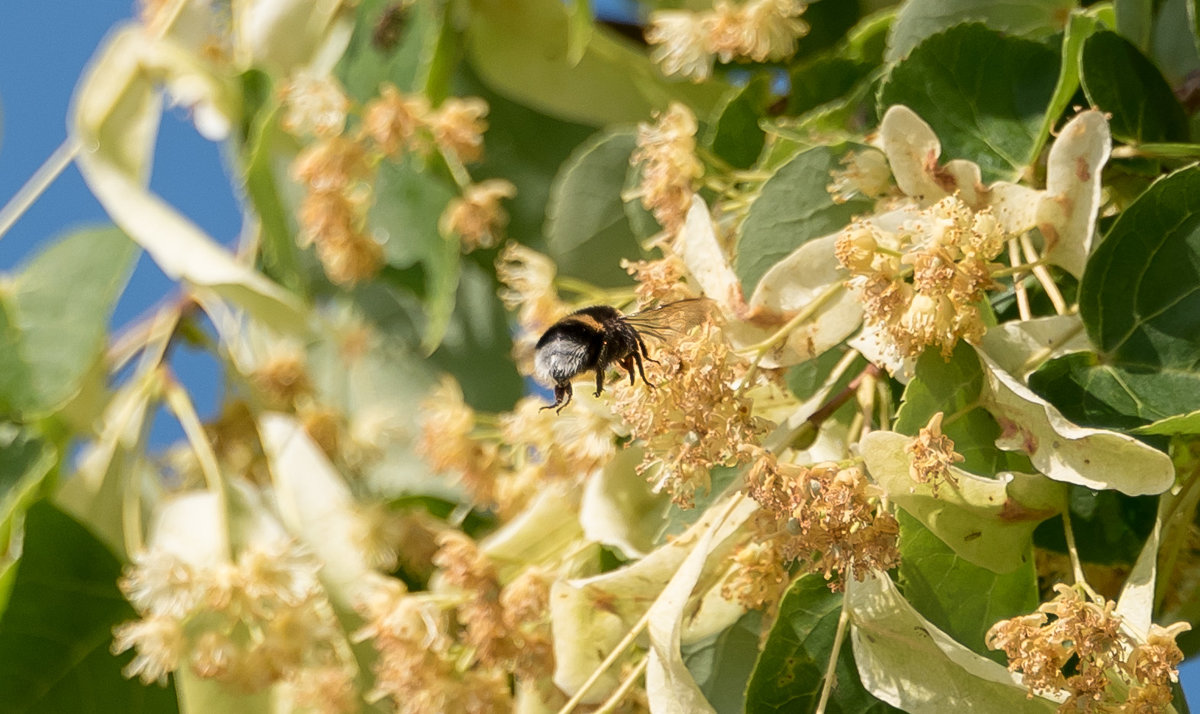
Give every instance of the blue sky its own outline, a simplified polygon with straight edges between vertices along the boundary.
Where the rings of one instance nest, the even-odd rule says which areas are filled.
[[[73,88],[88,59],[111,27],[131,17],[135,0],[44,0],[8,3],[0,27],[0,204],[5,203],[66,137],[67,113]],[[177,109],[166,112],[160,132],[151,187],[218,240],[232,245],[241,227],[239,203],[219,147],[196,135],[185,112]],[[88,191],[78,172],[71,166],[0,241],[0,270],[10,271],[42,244],[77,227],[109,222],[103,210]],[[114,326],[125,325],[174,291],[173,285],[144,254],[114,315]],[[188,387],[203,417],[212,415],[218,407],[220,370],[210,357],[181,349],[172,361],[176,374]],[[1191,702],[1200,702],[1200,659],[1194,659],[1181,670],[1184,687]],[[152,433],[152,443],[163,446],[181,435],[169,419],[158,418]]]

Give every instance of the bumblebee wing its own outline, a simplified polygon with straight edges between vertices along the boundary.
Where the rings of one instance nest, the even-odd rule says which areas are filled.
[[[682,333],[712,318],[714,305],[711,300],[704,298],[692,298],[667,304],[627,316],[625,320],[640,333],[661,340],[666,340],[671,333]]]

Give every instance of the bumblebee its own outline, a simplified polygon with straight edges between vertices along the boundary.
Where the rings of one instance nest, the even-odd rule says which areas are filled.
[[[594,370],[596,375],[596,398],[602,393],[606,370],[613,364],[621,366],[629,374],[631,386],[636,381],[634,369],[648,387],[655,387],[645,378],[643,361],[658,362],[650,357],[643,335],[666,341],[672,332],[682,332],[704,321],[710,313],[710,300],[698,298],[674,302],[627,316],[610,306],[600,305],[584,308],[570,314],[549,327],[536,343],[535,360],[535,373],[542,381],[553,385],[555,402],[542,409],[555,408],[558,413],[569,404],[573,395],[571,379],[582,372]]]

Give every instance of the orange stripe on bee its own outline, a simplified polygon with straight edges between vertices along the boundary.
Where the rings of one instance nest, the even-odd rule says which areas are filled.
[[[591,316],[585,315],[576,315],[564,319],[563,322],[572,322],[580,324],[588,328],[598,331],[602,331],[604,328],[603,324]]]

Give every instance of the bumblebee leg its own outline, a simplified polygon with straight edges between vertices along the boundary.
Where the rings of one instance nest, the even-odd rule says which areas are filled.
[[[597,388],[594,394],[595,397],[599,397],[603,391],[604,381],[604,372],[603,367],[597,366],[596,371],[596,386]]]
[[[644,373],[643,362],[643,357],[639,352],[635,351],[631,353],[636,363],[637,369],[644,383],[648,386],[653,389],[656,385],[648,381]],[[631,384],[633,379],[633,373],[630,369]],[[646,356],[646,359],[657,364],[658,363]]]
[[[639,334],[637,337],[637,343],[640,350],[640,356],[646,360],[655,364],[660,364],[658,361],[653,359],[649,356],[647,348],[644,341]],[[639,357],[637,349],[633,353],[635,357]],[[639,368],[640,366],[640,358],[639,360]]]
[[[554,386],[555,403],[542,407],[539,411],[547,409],[556,409],[556,414],[561,412],[571,401],[573,393],[573,389],[570,382],[563,384]]]
[[[633,354],[636,353],[632,353],[619,363],[627,372],[629,376],[631,386],[635,385],[635,378]]]

